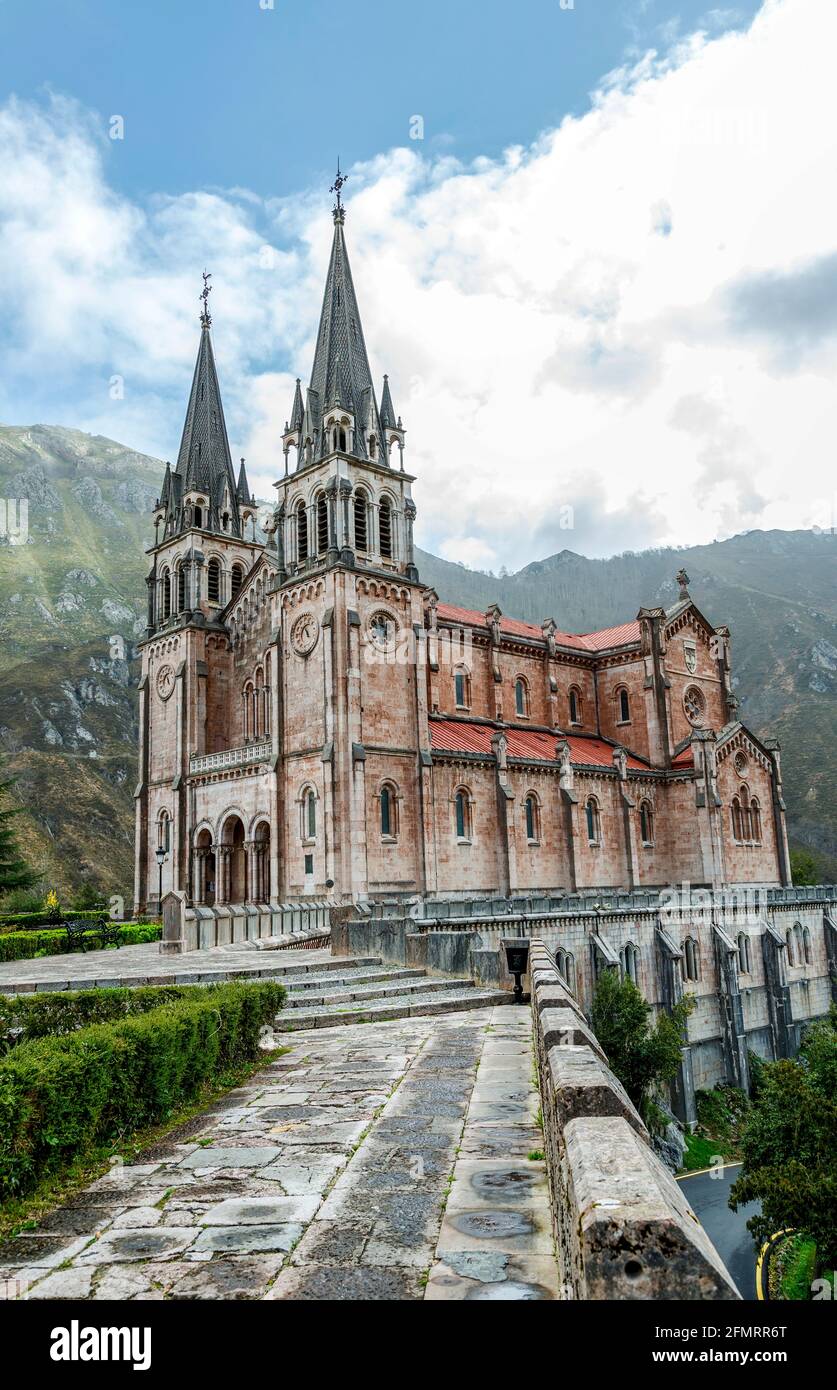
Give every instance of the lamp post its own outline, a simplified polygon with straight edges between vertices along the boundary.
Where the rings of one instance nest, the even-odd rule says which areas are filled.
[[[521,980],[522,975],[526,973],[528,966],[530,944],[529,940],[524,938],[504,942],[508,971],[514,978],[515,982],[513,994],[515,1004],[524,1004],[524,995]]]
[[[159,876],[158,883],[158,901],[160,913],[162,917],[162,889],[163,867],[168,859],[168,854],[164,846],[160,845],[156,851],[156,857],[158,865]]]

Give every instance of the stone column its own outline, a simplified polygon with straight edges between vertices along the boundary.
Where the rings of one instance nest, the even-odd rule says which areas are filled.
[[[205,872],[207,851],[203,848],[198,847],[193,850],[194,901],[198,905],[203,905],[205,901]]]
[[[225,904],[230,901],[230,879],[232,847],[219,845],[216,849],[216,903]]]
[[[418,572],[415,562],[413,527],[417,512],[415,504],[409,496],[405,501],[404,508],[405,552],[404,556],[406,577],[418,581]]]

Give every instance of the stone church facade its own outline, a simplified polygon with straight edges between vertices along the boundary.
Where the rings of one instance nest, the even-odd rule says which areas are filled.
[[[743,726],[732,689],[730,632],[700,613],[682,571],[674,606],[642,608],[633,621],[598,633],[569,634],[550,616],[539,625],[447,604],[421,582],[414,558],[412,476],[405,468],[406,435],[386,376],[379,400],[374,389],[345,239],[345,211],[339,202],[310,385],[298,383],[286,427],[275,508],[257,508],[243,465],[233,468],[213,351],[206,291],[197,360],[177,464],[167,468],[154,518],[140,696],[140,774],[136,797],[135,909],[152,911],[172,889],[194,910],[329,899],[341,904],[417,902],[428,913],[434,901],[652,891],[684,882],[717,891],[730,884],[775,890],[790,883],[779,746]],[[714,965],[703,976],[714,1000],[722,986]],[[648,996],[665,1002],[657,966]],[[157,847],[166,855],[159,879]],[[824,937],[814,952],[825,961]]]

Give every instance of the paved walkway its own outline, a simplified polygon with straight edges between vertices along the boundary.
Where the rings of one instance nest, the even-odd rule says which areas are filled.
[[[310,967],[336,964],[329,948],[271,951],[260,950],[252,943],[239,943],[173,956],[162,956],[157,941],[118,949],[81,951],[33,959],[0,963],[0,992],[48,989],[60,990],[90,988],[99,983],[132,985],[145,984],[195,983],[227,979],[234,975],[274,977],[294,964]]]
[[[0,1292],[9,1297],[116,1299],[369,1299],[553,1298],[558,1296],[535,1088],[529,1009],[498,1008],[297,1033],[288,1038],[291,1049],[180,1132],[143,1155],[145,1162],[107,1174],[46,1219],[38,1228],[0,1246]]]

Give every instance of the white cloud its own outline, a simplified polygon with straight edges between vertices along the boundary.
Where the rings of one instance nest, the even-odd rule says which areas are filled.
[[[353,169],[347,231],[375,378],[387,370],[408,431],[407,465],[417,473],[418,543],[472,564],[514,567],[567,546],[595,554],[659,543],[701,541],[749,527],[805,527],[821,517],[831,492],[837,365],[832,56],[837,40],[837,8],[815,0],[769,0],[748,31],[695,36],[604,79],[589,112],[504,157],[464,168],[451,157],[397,149]],[[231,435],[262,495],[283,469],[280,438],[296,375],[309,372],[331,229],[321,190],[267,205],[245,190],[200,191],[133,204],[107,186],[108,140],[87,112],[59,99],[46,109],[11,103],[0,112],[0,308],[6,345],[0,352],[0,406],[6,419],[44,418],[97,430],[171,458],[177,449],[196,342],[199,272],[207,263],[214,275],[215,342]],[[106,384],[113,371],[126,376],[125,401],[110,402]],[[560,508],[574,508],[575,531],[559,526]]]

